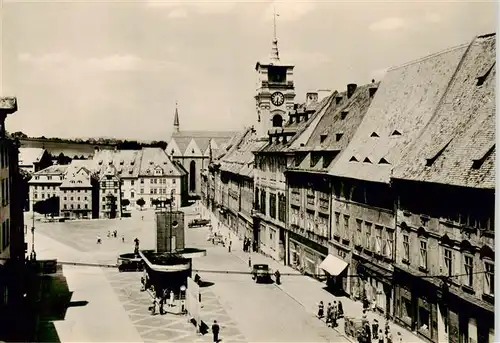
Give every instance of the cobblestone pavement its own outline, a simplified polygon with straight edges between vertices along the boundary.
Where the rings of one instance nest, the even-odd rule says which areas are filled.
[[[160,341],[177,342],[207,342],[211,341],[211,334],[207,334],[203,336],[197,335],[194,325],[188,322],[186,316],[173,314],[153,315],[147,310],[151,303],[151,299],[149,293],[140,291],[140,279],[141,273],[133,272],[127,272],[121,273],[115,270],[106,270],[105,274],[137,331],[145,342],[156,342]],[[222,325],[221,332],[221,340],[228,342],[245,342],[245,338],[223,308],[214,293],[207,288],[202,288],[203,310],[207,317],[217,318]]]

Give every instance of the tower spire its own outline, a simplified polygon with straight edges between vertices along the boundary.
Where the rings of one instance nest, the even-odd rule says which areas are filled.
[[[174,118],[174,132],[178,133],[180,130],[179,118],[178,111],[178,103],[176,100],[176,104]]]
[[[276,17],[280,15],[276,13],[276,9],[274,7],[273,26],[273,39],[272,43],[271,60],[273,62],[279,62],[280,60],[279,56],[278,43],[276,25]]]

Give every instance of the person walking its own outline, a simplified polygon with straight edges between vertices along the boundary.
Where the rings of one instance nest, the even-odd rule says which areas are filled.
[[[174,293],[172,289],[170,292],[170,305],[171,307],[175,306],[174,302],[175,298],[174,297]]]
[[[378,334],[378,343],[384,343],[384,336],[383,331],[380,327]]]
[[[379,325],[378,320],[375,318],[372,323],[372,331],[373,337],[372,335],[373,340],[377,340],[378,339]]]
[[[386,333],[385,337],[386,335],[386,343],[393,343],[393,339],[391,331],[390,330]]]
[[[338,306],[338,318],[343,318],[344,316],[343,305],[341,301],[339,299]]]
[[[276,270],[274,274],[275,276],[276,284],[279,285],[281,284],[281,275],[279,271],[280,270]]]
[[[332,307],[332,326],[333,328],[337,327],[338,309],[337,303],[335,300]]]
[[[323,301],[320,301],[318,305],[318,311],[317,315],[319,319],[322,319],[324,315],[324,306]]]
[[[216,320],[214,320],[214,322],[211,329],[212,329],[213,337],[213,342],[218,343],[219,341],[219,337],[220,327]]]
[[[228,246],[228,252],[231,253],[232,242],[230,239]]]
[[[326,323],[328,326],[331,322],[332,318],[332,307],[331,303],[328,303],[327,308],[326,319]]]
[[[252,266],[251,256],[249,256],[248,259],[248,265],[250,269]]]

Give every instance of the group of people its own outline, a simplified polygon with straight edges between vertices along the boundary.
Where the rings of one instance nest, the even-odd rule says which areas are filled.
[[[325,315],[323,300],[318,305],[318,318],[322,319],[324,316],[327,326],[334,328],[338,326],[337,322],[339,318],[343,318],[344,314],[342,302],[339,299],[338,304],[336,300],[332,303],[328,303]]]
[[[163,306],[172,307],[176,307],[175,299],[175,295],[173,290],[164,289],[159,291],[158,294],[155,290],[154,286],[150,287],[152,293],[153,301],[152,305],[150,308],[152,316],[158,312],[162,315],[166,313]]]
[[[363,310],[362,325],[357,334],[358,343],[393,343],[393,339],[388,320],[385,323],[384,329],[380,327],[377,319],[374,319],[371,325],[368,319],[367,320],[366,310]],[[400,336],[400,341],[402,341],[400,333],[397,334]]]
[[[117,230],[113,230],[113,231],[108,230],[107,235],[108,238],[112,238],[110,237],[116,238],[118,237],[118,233]],[[96,243],[98,244],[102,244],[102,240],[100,235],[97,235]],[[121,237],[123,243],[124,241],[125,243],[125,238],[123,234]]]

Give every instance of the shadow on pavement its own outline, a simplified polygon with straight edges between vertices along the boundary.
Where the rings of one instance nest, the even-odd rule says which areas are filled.
[[[88,305],[88,301],[70,301],[73,293],[69,289],[66,278],[61,271],[54,274],[40,275],[40,294],[39,292],[40,299],[38,309],[38,324],[35,341],[42,342],[60,342],[59,336],[53,322],[64,320],[69,307],[80,307]]]

